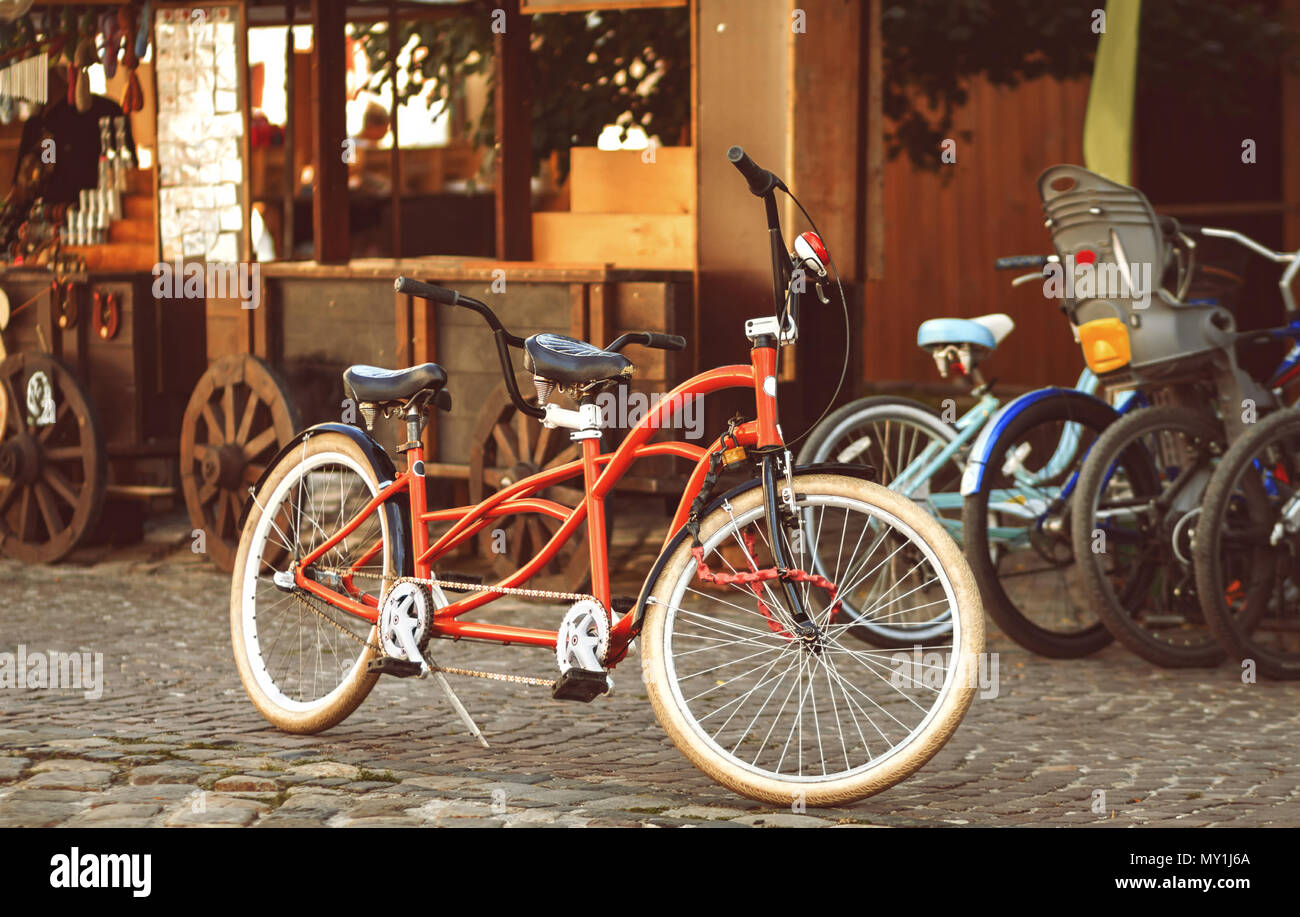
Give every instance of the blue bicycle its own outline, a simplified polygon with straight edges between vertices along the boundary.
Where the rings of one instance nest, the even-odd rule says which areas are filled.
[[[918,329],[917,344],[932,354],[941,375],[968,381],[977,403],[958,418],[953,400],[941,412],[913,399],[889,396],[865,397],[834,412],[814,430],[799,455],[799,462],[860,462],[874,466],[885,485],[925,506],[965,548],[991,617],[1013,639],[1035,652],[1056,657],[1084,656],[1111,641],[1110,634],[1090,608],[1075,569],[1067,511],[1080,463],[1101,431],[1120,415],[1143,402],[1134,392],[1125,392],[1113,406],[1097,397],[1098,378],[1085,367],[1074,387],[1034,390],[1004,405],[981,375],[980,365],[1014,329],[1014,321],[1003,313],[967,319],[945,318],[926,321]],[[898,609],[882,616],[870,596],[857,607],[844,605],[858,639],[883,647],[905,647],[942,636],[950,622],[922,607]],[[878,561],[893,575],[879,579],[880,599],[918,589],[915,560],[901,552]],[[1014,285],[1042,279],[1041,269],[1056,256],[1018,256],[997,260],[997,269],[1039,268],[1013,281]]]

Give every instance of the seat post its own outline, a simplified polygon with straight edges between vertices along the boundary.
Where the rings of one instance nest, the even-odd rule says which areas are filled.
[[[415,453],[407,455],[408,469],[414,470],[414,463],[420,463],[420,469],[417,473],[423,476],[423,446],[421,437],[425,422],[422,405],[417,403],[417,398],[407,404],[403,419],[406,425],[406,441],[397,447],[397,451],[403,453]]]
[[[428,561],[420,561],[429,547],[429,529],[422,517],[428,510],[423,447],[421,435],[424,424],[423,408],[414,398],[406,407],[404,417],[407,433],[407,441],[398,447],[398,451],[406,453],[409,484],[408,488],[411,520],[411,534],[416,576],[428,578],[432,575],[432,568]]]

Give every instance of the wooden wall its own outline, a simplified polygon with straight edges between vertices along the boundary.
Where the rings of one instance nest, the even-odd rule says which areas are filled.
[[[1082,125],[1088,84],[1084,79],[1067,83],[1042,78],[1012,90],[977,82],[970,85],[970,103],[959,112],[955,127],[956,163],[940,165],[937,173],[917,169],[903,156],[885,167],[885,229],[884,274],[867,285],[861,320],[861,378],[871,385],[900,380],[937,381],[932,358],[915,345],[917,324],[932,317],[963,317],[1004,311],[1016,321],[1016,330],[989,363],[988,375],[1008,384],[1024,386],[1071,382],[1083,366],[1081,354],[1057,305],[1043,297],[1039,283],[1010,288],[1015,273],[993,271],[993,260],[1000,255],[1051,253],[1050,239],[1044,226],[1035,179],[1048,166],[1063,162],[1081,162]]]

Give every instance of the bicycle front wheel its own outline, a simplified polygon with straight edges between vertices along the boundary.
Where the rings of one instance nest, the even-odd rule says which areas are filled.
[[[1207,623],[1223,648],[1237,661],[1253,660],[1261,674],[1278,679],[1300,679],[1300,509],[1300,408],[1274,413],[1233,445],[1221,461],[1206,491],[1196,530],[1194,562],[1199,599]]]
[[[909,651],[866,650],[847,640],[849,627],[827,588],[803,580],[796,588],[820,634],[810,641],[791,636],[791,616],[778,580],[720,585],[703,581],[689,542],[679,546],[651,584],[642,637],[643,674],[656,716],[678,748],[702,771],[737,793],[775,804],[835,805],[853,801],[891,787],[923,766],[951,736],[973,700],[984,626],[977,587],[955,543],[922,508],[878,485],[847,476],[808,474],[793,479],[800,537],[787,549],[793,562],[808,571],[815,555],[838,595],[863,601],[896,555],[911,552],[914,569],[861,609],[878,621],[925,607],[951,615],[951,632],[929,643],[918,643]],[[701,521],[702,560],[714,570],[761,569],[773,564],[761,490],[757,486],[723,503]]]

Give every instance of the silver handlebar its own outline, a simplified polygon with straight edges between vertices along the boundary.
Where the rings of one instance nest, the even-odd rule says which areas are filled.
[[[1300,271],[1300,252],[1286,252],[1274,251],[1237,231],[1211,227],[1201,227],[1201,235],[1233,241],[1273,262],[1289,264],[1278,283],[1287,313],[1297,313],[1297,307],[1291,287],[1296,276]]]

